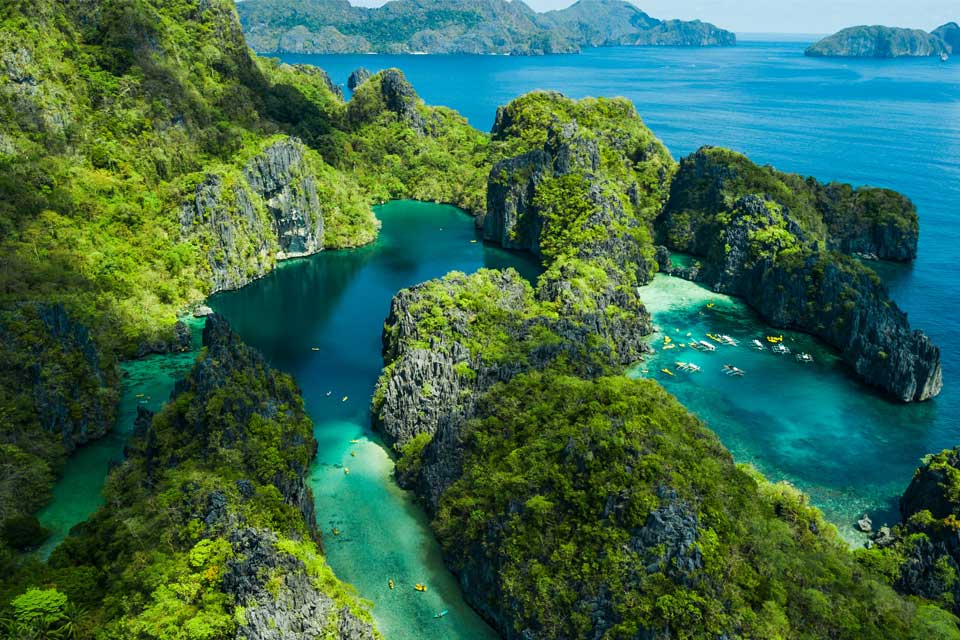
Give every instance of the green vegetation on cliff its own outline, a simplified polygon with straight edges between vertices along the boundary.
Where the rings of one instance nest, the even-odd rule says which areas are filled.
[[[337,633],[347,616],[364,630],[353,638],[374,638],[367,605],[333,576],[315,542],[313,500],[303,480],[316,446],[300,393],[291,377],[269,368],[259,354],[240,342],[220,318],[211,317],[203,334],[206,350],[166,407],[157,415],[142,414],[125,462],[111,473],[106,490],[106,505],[72,533],[47,564],[30,563],[7,574],[0,595],[4,637],[31,637],[29,631],[48,633],[37,637],[204,639],[260,636],[269,629],[281,634],[296,629],[313,629],[318,637]],[[69,632],[55,631],[70,623]]]
[[[588,381],[551,371],[523,374],[488,391],[464,432],[463,474],[442,497],[435,527],[455,567],[475,580],[488,564],[496,573],[487,598],[499,600],[512,619],[508,637],[575,637],[601,633],[598,637],[625,638],[651,632],[679,638],[728,636],[767,638],[908,638],[932,617],[950,622],[948,637],[960,637],[950,616],[925,609],[896,595],[883,579],[858,565],[832,526],[794,488],[767,483],[750,469],[736,467],[718,440],[656,383],[616,377]]]
[[[958,53],[955,43],[955,36],[951,38],[951,25],[956,29],[956,23],[941,26],[930,34],[922,30],[881,26],[859,26],[846,28],[817,42],[806,49],[805,55],[812,57],[850,57],[873,58],[926,57]]]
[[[247,46],[230,0],[108,0],[104,2],[11,1],[0,6],[0,361],[0,439],[7,459],[19,460],[20,469],[0,489],[0,520],[29,513],[44,501],[48,490],[32,491],[57,473],[66,453],[112,428],[119,382],[116,360],[180,346],[174,320],[213,291],[238,287],[271,270],[282,258],[371,242],[378,230],[370,205],[388,198],[405,197],[448,201],[477,212],[482,207],[484,185],[477,168],[483,164],[488,140],[452,111],[425,107],[399,72],[387,72],[371,79],[350,106],[321,70],[254,58]],[[400,112],[411,103],[421,120],[403,120]]]
[[[671,188],[671,197],[662,217],[661,237],[672,247],[692,253],[701,253],[713,235],[729,221],[721,215],[730,211],[742,197],[756,195],[780,204],[798,225],[808,241],[823,249],[836,249],[846,252],[873,253],[884,259],[910,260],[916,257],[919,223],[915,206],[904,196],[891,190],[866,187],[856,188],[840,183],[823,184],[812,178],[781,172],[769,166],[758,166],[742,154],[723,148],[705,147],[681,161],[681,169]]]
[[[699,21],[656,20],[625,0],[582,0],[563,10],[537,13],[520,0],[396,0],[385,7],[371,8],[354,6],[345,0],[247,0],[237,5],[251,47],[260,52],[326,53],[403,53],[407,52],[534,55],[578,52],[582,47],[619,45],[721,46],[734,45],[737,39],[733,33]]]

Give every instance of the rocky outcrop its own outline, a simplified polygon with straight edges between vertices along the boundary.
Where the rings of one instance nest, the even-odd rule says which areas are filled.
[[[600,259],[615,266],[610,273],[626,268],[634,273],[638,283],[648,282],[654,271],[651,249],[640,241],[643,223],[634,211],[627,211],[618,192],[630,199],[638,188],[637,183],[621,184],[607,178],[601,170],[601,149],[597,138],[572,123],[550,126],[544,148],[501,161],[494,166],[488,179],[487,210],[483,220],[484,239],[508,248],[528,250],[541,257],[556,258],[557,250],[548,255],[544,254],[543,238],[565,234],[568,226],[579,226],[578,231],[587,231],[585,242],[569,249],[568,254],[587,260]],[[584,218],[573,221],[553,210],[544,210],[556,204],[541,196],[543,183],[568,177],[579,178],[573,186],[577,193],[568,195],[587,205],[588,212]],[[510,128],[509,115],[501,111],[496,127]],[[561,185],[560,190],[567,191],[567,185]]]
[[[402,73],[395,69],[388,69],[380,74],[380,90],[388,110],[398,115],[401,120],[409,125],[413,130],[422,135],[425,130],[425,122],[418,109],[419,98],[411,84],[406,79]]]
[[[701,257],[701,267],[674,271],[662,249],[657,260],[667,272],[698,281],[715,290],[741,297],[773,326],[800,330],[818,336],[837,348],[861,378],[902,402],[924,401],[937,395],[942,387],[940,352],[925,335],[910,328],[906,315],[898,308],[875,272],[829,247],[840,245],[850,249],[870,245],[883,255],[907,258],[916,254],[915,209],[901,195],[881,190],[855,190],[845,185],[825,185],[754,165],[741,155],[726,151],[706,148],[683,160],[663,214],[657,220],[658,236],[669,248]]]
[[[805,55],[813,57],[859,57],[878,58],[921,57],[938,56],[950,53],[951,49],[938,35],[915,29],[907,29],[878,26],[858,26],[845,29],[818,42],[807,49]]]
[[[426,334],[423,324],[436,292],[449,296],[483,286],[496,293],[496,307],[510,320],[498,327],[508,341],[521,341],[530,327],[524,318],[531,311],[531,287],[514,271],[500,272],[484,271],[473,277],[457,274],[399,292],[392,301],[390,314],[385,323],[383,338],[384,360],[387,366],[374,397],[373,413],[375,425],[399,450],[422,433],[430,436],[431,442],[423,453],[418,475],[401,479],[408,488],[416,487],[430,508],[435,508],[442,492],[458,477],[461,452],[460,433],[465,422],[472,417],[477,396],[495,383],[509,379],[525,368],[544,365],[550,358],[549,353],[535,353],[521,360],[489,361],[466,346],[465,342],[482,337],[471,326],[471,310],[464,308],[451,308],[446,311],[453,333]]]
[[[936,396],[942,388],[942,374],[939,349],[921,332],[911,330],[906,316],[890,298],[878,276],[862,265],[836,252],[819,251],[808,242],[802,229],[777,205],[758,196],[746,196],[735,204],[695,274],[695,279],[717,291],[741,297],[773,326],[800,330],[817,336],[839,349],[842,357],[864,381],[883,390],[892,398],[905,402],[922,401]]]
[[[350,91],[354,91],[362,84],[372,76],[371,72],[364,67],[359,67],[350,74],[347,85]]]
[[[905,196],[892,190],[869,187],[856,188],[844,183],[821,183],[814,178],[781,172],[769,166],[758,166],[743,155],[726,149],[705,146],[680,161],[680,169],[672,184],[670,197],[657,222],[657,235],[675,250],[699,255],[707,252],[723,223],[716,218],[728,211],[731,205],[744,196],[757,195],[776,202],[804,231],[810,240],[824,248],[849,253],[871,254],[881,259],[907,261],[916,258],[919,235],[919,222],[915,205]]]
[[[960,536],[957,531],[956,523],[960,513],[957,489],[960,476],[960,446],[929,457],[916,472],[909,486],[900,499],[900,511],[903,522],[898,528],[897,547],[905,561],[900,566],[897,587],[900,591],[932,600],[949,602],[954,613],[960,615],[960,585],[954,577],[960,573]]]
[[[119,381],[115,363],[103,356],[86,326],[68,313],[63,305],[56,304],[27,304],[0,314],[0,359],[3,387],[0,396],[7,407],[31,407],[31,424],[18,424],[19,412],[10,411],[0,431],[0,439],[18,441],[18,431],[29,430],[35,423],[68,453],[78,446],[102,437],[113,427],[119,395]]]
[[[178,320],[172,327],[172,335],[165,338],[164,337],[149,339],[141,343],[137,348],[136,357],[141,358],[153,354],[184,353],[191,350],[193,339],[191,331],[188,325],[182,321]]]
[[[338,640],[373,640],[376,636],[371,625],[352,614],[349,608],[340,605],[318,587],[316,577],[309,574],[303,560],[277,549],[278,537],[270,530],[247,528],[232,532],[230,542],[236,555],[235,559],[228,561],[223,583],[225,592],[234,596],[238,605],[243,607],[243,615],[236,634],[237,640],[309,640],[332,637]],[[281,576],[277,587],[268,587],[268,580]]]
[[[181,205],[180,216],[181,231],[186,238],[200,237],[208,246],[207,255],[213,292],[236,289],[263,275],[273,268],[278,260],[312,254],[321,251],[324,245],[324,217],[317,190],[316,180],[305,160],[303,143],[294,138],[284,138],[267,147],[247,163],[239,180],[231,180],[219,174],[208,174],[196,188],[189,201]]]
[[[215,314],[207,317],[202,338],[206,354],[186,377],[177,381],[170,402],[175,405],[182,396],[188,397],[195,407],[219,407],[211,413],[205,410],[172,412],[164,415],[167,446],[161,450],[147,444],[145,451],[145,465],[155,474],[191,454],[198,455],[210,448],[234,449],[247,458],[254,458],[260,453],[250,447],[258,446],[248,427],[255,421],[283,425],[276,448],[284,453],[282,464],[268,476],[257,478],[260,482],[275,485],[286,503],[299,509],[311,530],[315,529],[314,502],[304,479],[309,461],[317,450],[298,389],[289,378],[270,368],[260,353],[243,343],[221,316]],[[227,404],[221,399],[229,388],[231,395]],[[151,430],[146,437],[148,443],[157,436]],[[181,448],[174,447],[172,442],[181,442]]]
[[[587,292],[573,284],[581,275],[561,269],[557,278],[547,278],[536,292],[515,272],[482,271],[472,276],[456,274],[400,292],[394,299],[383,331],[385,370],[374,397],[373,412],[375,426],[400,450],[422,433],[431,440],[422,451],[414,474],[400,472],[400,480],[406,487],[415,487],[430,509],[436,508],[439,497],[459,475],[463,427],[474,414],[476,399],[496,383],[506,381],[523,371],[542,370],[562,357],[580,375],[596,376],[637,361],[647,349],[642,339],[652,331],[646,311],[626,292],[614,287]],[[441,300],[450,299],[473,300],[485,308],[479,311],[471,301],[443,308],[447,330],[438,331],[428,323]],[[488,330],[498,332],[495,341],[485,337]],[[621,315],[606,312],[614,308],[625,309]],[[494,325],[490,314],[498,318]]]

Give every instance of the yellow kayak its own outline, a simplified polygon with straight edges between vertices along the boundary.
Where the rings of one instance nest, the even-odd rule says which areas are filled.
[[[394,580],[390,579],[389,581],[388,579],[388,585],[391,590],[392,590],[396,587],[395,586]]]
[[[350,474],[350,470],[348,467],[344,467],[344,473],[345,475],[349,475]]]
[[[675,374],[671,371],[669,369],[663,368],[665,369],[661,369],[662,372],[672,377],[675,377]]]

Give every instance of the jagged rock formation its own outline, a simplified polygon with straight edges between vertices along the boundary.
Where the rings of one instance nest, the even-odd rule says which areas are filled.
[[[950,24],[956,27],[954,22],[939,28],[931,33],[916,29],[893,28],[882,26],[860,26],[847,28],[820,41],[807,49],[805,55],[813,57],[861,57],[876,58],[925,57],[945,55],[955,51],[955,36],[951,38]]]
[[[938,601],[947,601],[955,614],[960,614],[960,586],[954,577],[960,573],[960,537],[957,533],[956,523],[960,513],[957,488],[960,475],[960,447],[930,456],[916,472],[909,486],[900,499],[901,524],[895,528],[896,536],[888,538],[883,546],[895,550],[901,557],[897,587],[902,592]]]
[[[190,201],[181,206],[180,222],[183,235],[188,238],[196,235],[209,240],[207,255],[214,292],[238,288],[270,271],[278,260],[320,252],[324,246],[324,216],[317,192],[316,180],[305,160],[303,143],[294,138],[285,138],[268,146],[246,164],[242,172],[242,180],[226,187],[226,177],[210,173],[197,187]]]
[[[916,254],[916,213],[909,201],[891,192],[853,190],[842,185],[824,185],[750,164],[744,157],[727,151],[706,148],[683,160],[666,207],[657,222],[658,236],[668,247],[704,258],[701,269],[673,271],[661,251],[661,268],[698,281],[718,291],[740,296],[774,326],[797,329],[816,335],[839,349],[845,361],[867,382],[884,390],[889,396],[903,402],[922,401],[936,396],[943,386],[939,350],[923,333],[911,330],[906,316],[890,298],[878,275],[861,264],[830,249],[868,246],[883,257],[909,258]]]
[[[4,385],[0,393],[3,407],[8,407],[0,435],[2,441],[21,442],[32,421],[36,421],[42,432],[50,435],[63,451],[72,452],[74,448],[102,436],[112,428],[116,413],[115,404],[119,397],[119,381],[115,362],[102,356],[87,327],[69,315],[62,305],[32,304],[21,306],[0,316],[0,359]],[[26,406],[31,408],[25,416],[18,415]]]
[[[426,133],[426,124],[419,108],[421,101],[413,87],[406,79],[402,72],[397,69],[387,69],[377,74],[363,83],[363,91],[352,99],[347,108],[347,118],[355,127],[378,117],[385,111],[395,114],[400,121],[405,123],[421,136]]]
[[[269,530],[257,529],[242,529],[231,533],[230,542],[238,558],[228,562],[228,569],[224,579],[224,590],[236,597],[237,604],[244,607],[243,623],[236,629],[237,640],[308,640],[331,637],[341,640],[373,640],[375,635],[370,624],[363,621],[316,586],[316,577],[309,573],[303,560],[278,549],[276,534]],[[282,576],[278,587],[268,586],[268,580],[276,576]]]
[[[371,77],[372,75],[370,71],[363,67],[359,67],[351,73],[348,79],[348,87],[352,93],[353,91]]]
[[[243,343],[220,316],[210,315],[203,332],[205,355],[176,386],[169,403],[156,415],[143,411],[138,414],[135,436],[127,448],[128,459],[111,474],[110,485],[115,501],[74,531],[52,560],[57,566],[97,567],[118,576],[104,587],[137,602],[104,615],[104,628],[136,629],[140,624],[155,625],[154,608],[165,593],[125,577],[134,563],[141,570],[165,571],[165,583],[176,591],[178,580],[191,584],[196,605],[173,607],[163,624],[179,627],[214,626],[219,636],[247,640],[314,639],[371,640],[376,637],[367,612],[332,576],[317,548],[314,503],[304,478],[316,447],[300,393],[289,376],[271,369],[260,354]],[[143,559],[141,548],[154,549],[148,560]]]
[[[423,1],[401,0],[376,9],[352,6],[345,0],[263,0],[237,4],[248,40],[255,50],[265,52],[320,53],[407,53],[411,52],[533,55],[576,52],[585,47],[621,45],[657,46],[731,46],[737,42],[733,33],[699,21],[659,20],[649,16],[630,3],[622,0],[582,0],[563,10],[537,13],[520,0],[435,0]]]

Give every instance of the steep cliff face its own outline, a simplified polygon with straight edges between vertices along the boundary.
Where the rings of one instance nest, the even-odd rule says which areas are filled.
[[[372,640],[377,637],[370,623],[362,620],[352,613],[350,609],[317,587],[317,576],[311,574],[304,560],[282,550],[283,545],[275,533],[269,530],[249,528],[235,531],[229,537],[236,559],[229,561],[223,589],[236,598],[237,605],[243,608],[242,623],[237,627],[236,638],[248,640],[312,640],[316,638],[333,638],[337,640]],[[278,576],[283,578],[277,583],[271,584]]]
[[[947,603],[954,613],[960,614],[960,585],[955,578],[960,572],[960,537],[957,530],[957,520],[960,514],[960,446],[929,457],[917,471],[900,500],[900,511],[903,522],[896,530],[897,537],[892,546],[902,557],[897,586],[903,592]]]
[[[951,50],[943,40],[936,35],[921,30],[896,28],[880,26],[859,26],[845,29],[816,43],[806,50],[805,55],[813,57],[863,57],[878,58],[921,57],[938,56],[942,54],[949,54]]]
[[[354,127],[372,121],[385,112],[392,113],[403,123],[410,127],[419,135],[424,135],[426,123],[419,107],[422,103],[414,88],[398,69],[386,69],[356,86],[360,89],[347,106],[347,119]]]
[[[856,247],[893,235],[892,245],[872,246],[883,255],[912,256],[915,252],[915,232],[902,233],[904,219],[915,221],[915,211],[896,193],[871,190],[860,193],[842,185],[821,186],[750,164],[742,156],[721,150],[705,149],[682,161],[668,204],[657,223],[659,237],[671,248],[703,257],[701,270],[677,270],[674,274],[698,280],[713,289],[741,297],[774,326],[794,328],[816,335],[839,349],[843,357],[865,381],[885,391],[890,397],[904,402],[923,401],[938,395],[943,385],[939,350],[925,335],[910,328],[906,315],[894,304],[876,274],[858,262],[828,248],[838,245]],[[891,211],[876,202],[904,205]]]
[[[3,405],[8,408],[1,433],[4,440],[21,441],[33,421],[61,447],[60,451],[72,452],[75,447],[100,437],[112,428],[119,394],[119,381],[115,362],[102,356],[88,329],[69,314],[62,305],[23,305],[0,316],[0,357],[3,363]]]
[[[260,354],[242,343],[221,317],[212,314],[203,331],[204,355],[185,378],[178,382],[168,404],[156,416],[141,411],[125,462],[111,473],[107,489],[111,503],[78,528],[56,552],[52,564],[84,571],[97,567],[113,576],[109,582],[95,583],[94,602],[129,599],[129,605],[97,611],[99,627],[109,633],[130,633],[156,638],[156,629],[210,629],[212,637],[265,640],[330,638],[348,640],[371,640],[377,637],[365,605],[331,574],[316,543],[314,503],[304,478],[316,447],[300,393],[290,377],[271,369]],[[159,590],[147,576],[162,576]]]
[[[324,248],[324,214],[317,190],[317,179],[306,163],[303,144],[295,138],[284,138],[266,147],[243,167],[241,176],[210,174],[197,186],[189,201],[183,204],[180,211],[180,222],[183,235],[188,238],[198,236],[208,245],[207,258],[214,292],[238,288],[270,271],[278,260],[313,254]]]
[[[919,230],[919,223],[915,206],[908,198],[891,190],[835,183],[823,184],[812,178],[781,172],[769,166],[758,166],[741,154],[722,148],[704,147],[680,161],[680,168],[672,185],[669,199],[657,222],[657,236],[673,249],[698,254],[706,253],[724,222],[720,216],[742,197],[755,194],[777,202],[804,231],[809,241],[817,243],[821,248],[873,254],[880,259],[906,261],[916,258]]]

